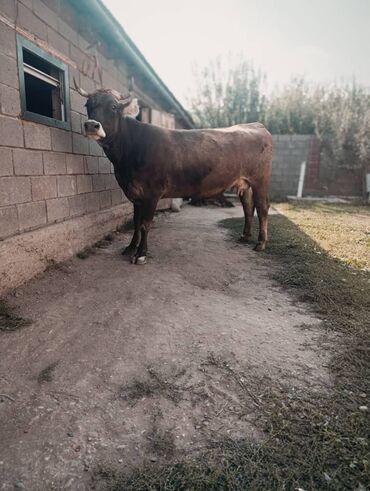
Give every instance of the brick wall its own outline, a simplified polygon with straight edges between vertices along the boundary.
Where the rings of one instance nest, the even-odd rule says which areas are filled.
[[[85,138],[82,133],[83,122],[86,118],[84,105],[86,101],[72,87],[74,76],[80,85],[89,92],[99,87],[98,71],[86,67],[93,67],[94,54],[102,70],[103,85],[123,92],[127,91],[129,67],[121,57],[113,57],[114,49],[106,45],[103,39],[98,39],[86,16],[80,16],[67,0],[1,0],[0,5],[0,205],[0,239],[46,226],[58,222],[119,205],[127,201],[114,178],[112,166],[96,143]],[[69,69],[71,112],[71,132],[22,120],[20,116],[20,98],[17,62],[16,33],[24,36],[46,51],[67,64]],[[135,83],[146,106],[165,111],[169,108],[162,107],[160,98],[150,91],[147,84],[135,72]],[[97,39],[100,43],[99,49],[90,47]],[[131,75],[135,69],[130,67]]]

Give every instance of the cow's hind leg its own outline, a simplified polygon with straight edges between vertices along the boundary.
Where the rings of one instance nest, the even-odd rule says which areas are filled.
[[[141,223],[140,227],[141,239],[138,247],[136,253],[132,257],[132,263],[140,265],[147,263],[147,239],[149,231],[154,215],[158,202],[158,198],[152,199],[153,200],[143,203],[141,210]]]
[[[259,232],[258,241],[253,250],[260,251],[265,249],[268,236],[267,228],[268,224],[268,217],[269,203],[268,198],[265,192],[256,186],[253,190],[253,195],[259,221]]]
[[[132,255],[136,250],[138,246],[140,239],[141,214],[141,211],[139,205],[135,204],[134,205],[134,233],[130,243],[122,252],[123,255]]]
[[[255,207],[254,206],[253,196],[251,187],[242,192],[239,196],[243,209],[245,221],[244,225],[243,232],[239,240],[242,242],[248,242],[251,236],[251,229],[253,220],[254,212]]]

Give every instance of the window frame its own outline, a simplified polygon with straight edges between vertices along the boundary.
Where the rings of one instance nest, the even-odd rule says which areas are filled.
[[[27,120],[46,125],[63,129],[71,130],[70,109],[69,73],[67,64],[58,60],[40,48],[21,36],[17,34],[17,47],[18,69],[21,107],[21,118]],[[25,49],[53,66],[63,73],[63,86],[60,87],[64,97],[64,105],[65,121],[60,120],[43,115],[27,110],[26,98],[25,74],[23,56],[23,49]]]

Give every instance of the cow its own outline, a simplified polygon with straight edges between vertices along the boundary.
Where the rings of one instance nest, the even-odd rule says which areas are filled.
[[[123,95],[112,89],[99,89],[89,94],[75,83],[76,90],[87,99],[86,105],[88,120],[84,123],[85,135],[97,141],[114,167],[115,177],[128,199],[134,204],[134,235],[123,253],[130,255],[133,264],[143,264],[147,262],[147,242],[148,234],[158,202],[162,198],[174,198],[188,196],[198,199],[210,197],[233,187],[237,192],[243,207],[245,220],[241,241],[248,241],[251,234],[251,227],[255,206],[259,221],[259,232],[258,241],[254,249],[259,252],[265,249],[267,238],[268,193],[271,170],[272,154],[272,136],[261,123],[241,124],[227,128],[211,129],[172,130],[141,122],[136,119],[139,111],[137,100],[131,92]]]

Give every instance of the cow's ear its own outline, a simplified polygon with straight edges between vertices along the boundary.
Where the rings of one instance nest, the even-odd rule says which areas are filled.
[[[137,98],[134,98],[127,106],[123,108],[123,115],[125,116],[129,116],[133,118],[135,118],[139,115],[140,111],[140,109]]]

